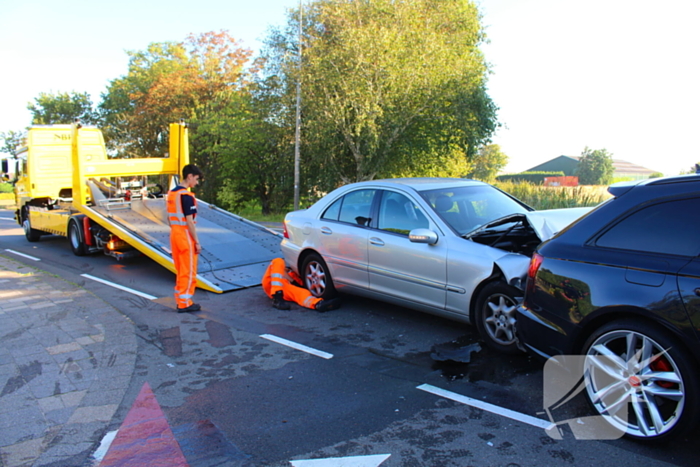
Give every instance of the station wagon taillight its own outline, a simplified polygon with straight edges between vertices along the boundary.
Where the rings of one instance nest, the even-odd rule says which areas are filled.
[[[531,259],[528,271],[526,286],[526,296],[533,293],[535,285],[535,277],[543,261],[543,256],[537,253],[534,253]]]
[[[528,278],[533,281],[541,265],[543,260],[543,256],[537,253],[534,253],[531,259],[530,264],[528,270]]]

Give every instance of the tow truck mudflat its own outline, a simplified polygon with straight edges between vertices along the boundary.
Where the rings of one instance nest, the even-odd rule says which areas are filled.
[[[52,234],[68,237],[72,252],[78,256],[101,252],[122,260],[136,255],[145,254],[174,273],[163,187],[148,182],[148,176],[161,175],[168,177],[167,187],[175,186],[183,166],[189,163],[188,134],[186,124],[170,124],[169,156],[160,158],[122,159],[108,159],[101,131],[97,128],[61,125],[31,127],[28,133],[27,146],[17,153],[20,167],[15,187],[17,209],[15,216],[18,223],[23,226],[27,240],[36,243],[43,235]],[[264,227],[202,201],[198,200],[198,235],[203,248],[199,257],[197,286],[217,293],[258,285],[269,262],[280,255],[279,246],[281,235]]]

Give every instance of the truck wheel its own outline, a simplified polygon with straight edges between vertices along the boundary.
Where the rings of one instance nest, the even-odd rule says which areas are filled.
[[[31,226],[28,209],[27,211],[26,207],[23,211],[23,220],[22,224],[24,231],[26,239],[30,242],[38,242],[42,234],[42,231],[34,229]]]
[[[69,222],[68,231],[68,235],[72,251],[77,256],[83,256],[87,254],[87,250],[84,239],[84,234],[82,226],[80,222],[73,217]]]

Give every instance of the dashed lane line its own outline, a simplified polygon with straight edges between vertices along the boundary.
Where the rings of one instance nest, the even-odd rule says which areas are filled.
[[[4,250],[15,255],[19,256],[35,261],[41,261],[40,259],[32,256],[21,253],[11,249],[6,249]]]
[[[556,425],[546,420],[544,420],[478,400],[449,391],[427,384],[421,384],[417,389],[442,397],[467,405],[477,408],[539,428],[546,430],[553,429]]]
[[[106,285],[119,289],[150,300],[154,300],[159,298],[127,287],[122,286],[118,284],[95,277],[88,274],[81,274],[81,276]]]
[[[260,337],[304,352],[326,359],[331,359],[334,355],[320,350],[319,350],[279,337],[269,334],[261,334]]]

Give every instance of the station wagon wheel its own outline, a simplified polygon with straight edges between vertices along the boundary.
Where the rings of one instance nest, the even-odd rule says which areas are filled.
[[[40,240],[42,233],[42,231],[32,228],[29,216],[29,210],[25,207],[22,211],[22,224],[26,239],[30,242],[36,242]]]
[[[595,410],[608,422],[631,438],[639,440],[659,440],[678,435],[688,430],[700,414],[699,392],[700,382],[695,363],[679,345],[678,341],[648,324],[631,321],[620,321],[607,324],[595,332],[585,343],[584,380],[589,401]]]
[[[477,297],[474,320],[480,336],[484,339],[486,345],[497,351],[510,354],[516,354],[521,352],[518,343],[515,326],[516,320],[516,310],[522,299],[522,292],[500,281],[488,283],[482,290]]]
[[[325,261],[317,253],[310,253],[304,260],[302,268],[302,275],[306,288],[316,297],[324,299],[333,298],[336,294],[335,288],[333,284],[331,276]]]

